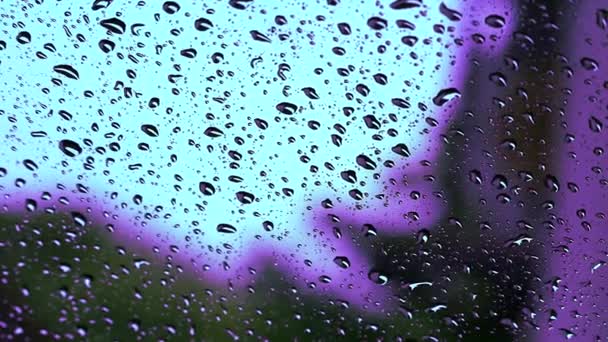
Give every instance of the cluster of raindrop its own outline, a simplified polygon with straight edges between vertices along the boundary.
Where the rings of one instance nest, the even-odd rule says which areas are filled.
[[[75,226],[83,229],[102,216],[110,232],[121,229],[132,240],[167,246],[171,254],[187,255],[186,260],[205,259],[203,270],[226,271],[251,263],[248,253],[259,243],[287,256],[295,264],[303,264],[323,284],[331,284],[340,291],[351,287],[344,278],[359,280],[357,271],[375,287],[391,284],[389,275],[370,265],[358,270],[358,245],[344,228],[317,228],[311,221],[316,209],[337,224],[345,211],[367,211],[371,221],[385,214],[386,202],[400,182],[387,174],[404,173],[412,166],[430,167],[440,146],[439,126],[445,124],[462,94],[452,70],[466,39],[481,45],[487,37],[477,33],[466,37],[456,28],[466,20],[462,12],[439,1],[397,0],[384,4],[369,4],[360,12],[359,5],[330,0],[307,4],[291,1],[276,6],[250,0],[234,0],[203,3],[96,0],[89,4],[38,0],[2,6],[7,24],[0,38],[2,83],[0,117],[5,145],[0,151],[0,174],[5,210],[23,195],[26,212],[67,210]],[[411,211],[406,205],[437,195],[412,187],[398,208],[406,225],[432,213]],[[486,15],[481,24],[498,31],[505,25],[505,18],[497,14]],[[383,234],[382,227],[366,222],[360,227],[369,241]],[[501,191],[510,187],[506,178],[496,175],[491,183]],[[431,238],[428,229],[417,229],[416,239],[423,246]],[[490,75],[492,83],[504,87],[509,82],[503,74]],[[561,188],[557,178],[547,176],[546,187],[555,192]],[[592,130],[602,130],[602,121],[595,117],[589,124]],[[472,170],[471,181],[480,184],[484,181],[479,171]],[[424,182],[434,184],[437,176],[425,173]],[[585,68],[597,68],[592,60],[581,60]],[[129,326],[136,331],[140,325],[134,320]],[[505,141],[505,148],[516,148],[513,142]],[[443,310],[441,304],[429,311]]]

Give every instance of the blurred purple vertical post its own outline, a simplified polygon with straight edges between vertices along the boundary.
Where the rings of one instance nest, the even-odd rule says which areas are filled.
[[[563,96],[565,116],[555,118],[556,159],[559,172],[557,176],[559,191],[554,186],[557,218],[545,246],[545,254],[550,262],[543,279],[546,283],[543,299],[546,306],[541,318],[539,340],[550,341],[569,339],[580,341],[605,340],[608,336],[608,268],[604,266],[608,258],[606,210],[608,206],[608,186],[606,150],[608,143],[607,123],[608,118],[608,1],[586,1],[579,4],[574,19],[565,25],[568,45],[563,52],[568,59],[568,64],[562,67],[561,72],[568,78],[565,93],[572,92]]]

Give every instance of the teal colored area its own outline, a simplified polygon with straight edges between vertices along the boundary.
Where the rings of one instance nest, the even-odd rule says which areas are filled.
[[[181,4],[178,12],[170,14],[158,3],[114,3],[93,12],[88,3],[64,1],[42,3],[2,4],[2,11],[12,19],[4,28],[7,39],[0,68],[2,76],[0,131],[6,142],[0,152],[7,175],[0,183],[7,211],[23,211],[29,198],[40,208],[55,207],[61,211],[80,210],[85,217],[113,222],[117,238],[150,247],[175,248],[211,279],[248,282],[253,269],[271,260],[302,284],[319,283],[319,277],[327,276],[333,281],[323,285],[330,292],[364,304],[369,296],[386,299],[390,296],[367,279],[370,271],[366,255],[348,233],[342,239],[326,224],[310,213],[328,198],[340,211],[356,212],[392,225],[411,209],[408,204],[385,205],[395,191],[387,178],[388,165],[404,173],[425,160],[434,164],[440,151],[440,134],[452,115],[475,45],[471,32],[483,32],[488,40],[479,50],[498,51],[504,44],[490,41],[491,35],[508,32],[509,28],[494,29],[477,20],[485,16],[469,9],[479,5],[445,1],[445,7],[460,8],[460,14],[441,8],[441,1],[427,1],[418,8],[397,11],[371,1],[342,3],[331,7],[324,1],[253,2],[240,11],[224,2]],[[441,217],[424,185],[419,185],[424,191],[424,209],[425,223]],[[488,6],[488,14],[510,14],[503,3]],[[343,270],[333,260],[342,255],[350,260],[350,270]],[[340,172],[356,170],[356,183],[346,183]],[[13,39],[23,30],[31,34],[24,44]],[[350,34],[340,33],[340,23],[349,23]],[[408,152],[395,153],[397,146],[407,146]]]

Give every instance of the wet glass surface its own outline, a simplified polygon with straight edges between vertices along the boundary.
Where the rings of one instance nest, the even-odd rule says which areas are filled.
[[[507,0],[283,1],[81,1],[32,0],[0,3],[0,135],[0,340],[149,340],[170,341],[291,340],[512,341],[602,340],[608,337],[607,220],[608,179],[605,174],[608,112],[608,2]]]

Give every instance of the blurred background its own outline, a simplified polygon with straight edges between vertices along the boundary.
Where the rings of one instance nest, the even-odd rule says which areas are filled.
[[[40,214],[33,216],[4,215],[0,216],[0,340],[33,341],[58,340],[120,341],[149,340],[185,341],[282,340],[490,341],[535,340],[535,330],[548,328],[536,320],[537,311],[547,310],[541,294],[552,278],[543,273],[551,262],[545,250],[554,248],[547,240],[550,233],[555,183],[550,176],[559,168],[557,155],[563,154],[561,127],[568,76],[564,69],[569,51],[569,25],[581,2],[519,0],[517,25],[506,50],[494,57],[470,55],[471,68],[464,94],[456,115],[443,136],[441,157],[435,173],[450,211],[435,226],[406,236],[378,239],[373,247],[375,268],[401,285],[397,295],[404,305],[388,314],[370,314],[300,292],[285,276],[269,267],[247,291],[209,285],[199,276],[186,271],[169,256],[115,241],[103,225],[78,226],[68,214]],[[435,286],[424,286],[431,279]],[[571,338],[566,331],[561,336]]]

